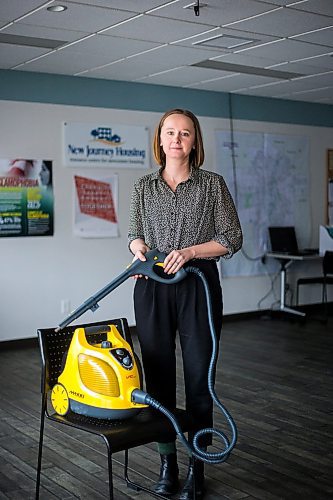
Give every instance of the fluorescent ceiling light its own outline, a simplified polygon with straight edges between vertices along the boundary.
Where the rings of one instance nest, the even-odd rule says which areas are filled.
[[[65,44],[67,41],[63,40],[45,39],[34,37],[15,35],[10,34],[0,33],[0,43],[3,43],[13,45],[26,46],[53,49],[57,48]]]
[[[189,66],[199,67],[203,68],[229,72],[255,75],[281,79],[288,80],[302,76],[302,74],[287,72],[280,71],[257,67],[235,64],[224,62],[217,61],[213,60],[206,60],[193,64]]]

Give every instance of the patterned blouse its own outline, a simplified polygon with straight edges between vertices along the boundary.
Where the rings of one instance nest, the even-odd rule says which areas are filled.
[[[175,249],[181,249],[213,240],[228,248],[228,253],[222,257],[229,258],[242,247],[242,233],[237,213],[230,193],[222,176],[214,172],[192,167],[189,178],[179,184],[174,193],[161,176],[162,168],[158,171],[146,175],[137,180],[134,186],[130,209],[130,217],[128,239],[129,243],[138,238],[142,238],[150,249],[157,248],[160,252],[169,253]]]

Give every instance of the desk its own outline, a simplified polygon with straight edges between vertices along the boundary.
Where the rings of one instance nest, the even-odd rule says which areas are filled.
[[[286,289],[286,277],[287,269],[294,263],[299,261],[304,262],[304,261],[317,260],[321,258],[320,254],[297,255],[291,255],[283,253],[273,252],[266,253],[266,257],[274,258],[279,261],[280,265],[280,305],[279,310],[284,312],[297,315],[305,318],[305,313],[289,307],[285,305]]]

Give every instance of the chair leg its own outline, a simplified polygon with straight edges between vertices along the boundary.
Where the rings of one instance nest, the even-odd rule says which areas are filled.
[[[40,499],[39,498],[40,484],[41,471],[42,459],[43,443],[44,431],[45,419],[45,415],[47,403],[47,394],[42,394],[41,414],[40,421],[39,445],[38,450],[37,471],[36,476],[36,491],[35,496],[36,500]]]
[[[128,450],[125,450],[124,465],[124,475],[127,486],[132,489],[136,491],[143,491],[147,493],[151,496],[162,499],[166,499],[169,497],[166,497],[160,494],[155,492],[155,491],[144,486],[134,482],[129,478],[128,473]]]
[[[104,437],[107,447],[108,461],[108,472],[109,492],[109,496],[110,500],[114,500],[113,487],[113,479],[112,460],[112,452],[110,446],[109,441]]]
[[[140,491],[141,488],[129,478],[128,471],[128,450],[126,449],[124,453],[124,475],[127,486],[136,491]]]
[[[329,321],[328,320],[328,313],[327,296],[327,288],[326,283],[324,280],[323,287],[323,295],[322,300],[324,304],[324,310],[325,322]]]

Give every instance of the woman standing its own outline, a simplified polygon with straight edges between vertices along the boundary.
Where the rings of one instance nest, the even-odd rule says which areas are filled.
[[[200,168],[204,161],[204,149],[200,125],[195,115],[188,110],[174,109],[163,114],[155,133],[153,148],[155,160],[160,167],[159,171],[144,176],[135,183],[131,202],[129,232],[129,247],[135,259],[145,260],[145,253],[154,248],[167,254],[164,264],[164,271],[168,274],[176,273],[180,268],[189,264],[197,267],[205,274],[211,293],[215,330],[219,336],[222,323],[222,295],[217,266],[220,257],[230,258],[242,246],[242,233],[234,203],[222,176]],[[176,408],[176,368],[175,345],[176,331],[179,335],[183,360],[186,408],[192,419],[193,431],[212,426],[212,401],[208,390],[207,377],[212,349],[205,294],[201,281],[191,273],[184,280],[172,285],[159,283],[151,279],[137,279],[134,292],[134,302],[137,331],[141,349],[147,392],[172,411]],[[176,493],[179,486],[175,441],[166,443],[158,443],[161,460],[160,477],[154,491],[166,496]],[[204,467],[202,462],[191,460],[186,481],[179,499],[184,500],[193,498],[193,474],[195,469],[197,499],[204,498]],[[200,443],[203,448],[211,443],[211,436],[202,438]]]

